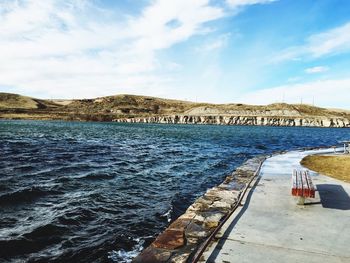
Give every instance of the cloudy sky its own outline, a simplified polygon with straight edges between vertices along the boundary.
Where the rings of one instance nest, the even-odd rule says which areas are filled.
[[[15,93],[42,98],[89,98],[124,93],[220,103],[235,102],[262,104],[277,102],[304,103],[350,109],[350,1],[344,0],[152,0],[0,0],[0,91]]]

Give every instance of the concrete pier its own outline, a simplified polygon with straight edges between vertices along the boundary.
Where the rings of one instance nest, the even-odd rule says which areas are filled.
[[[218,262],[222,263],[235,262],[241,263],[246,262],[272,263],[289,262],[335,262],[350,262],[350,184],[310,171],[312,179],[317,188],[316,199],[306,199],[304,206],[297,205],[297,198],[291,195],[291,176],[293,169],[304,169],[299,164],[301,159],[306,155],[320,153],[333,153],[333,149],[322,149],[324,150],[300,151],[295,151],[271,157],[264,162],[260,174],[251,190],[243,201],[243,206],[236,210],[217,235],[216,239],[202,256],[201,262]]]

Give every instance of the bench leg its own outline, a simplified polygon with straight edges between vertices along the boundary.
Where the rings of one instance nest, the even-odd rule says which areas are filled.
[[[305,197],[301,196],[298,198],[298,200],[297,204],[300,205],[304,205],[305,201]]]

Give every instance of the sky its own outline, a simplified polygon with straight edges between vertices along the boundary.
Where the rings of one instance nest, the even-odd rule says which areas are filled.
[[[151,0],[0,0],[0,91],[48,99],[57,98],[66,99],[89,98],[120,94],[134,94],[203,102],[265,104],[281,102],[312,104],[325,107],[350,109],[350,0]]]

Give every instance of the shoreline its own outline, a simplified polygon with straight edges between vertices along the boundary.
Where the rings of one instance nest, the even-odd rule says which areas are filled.
[[[128,184],[127,187],[120,183],[119,174],[101,175],[96,176],[96,168],[92,165],[92,176],[86,174],[81,178],[75,176],[75,172],[81,170],[73,170],[72,182],[82,182],[83,188],[73,188],[85,191],[85,186],[96,185],[96,186],[113,185],[106,191],[95,191],[103,194],[120,186],[122,191],[132,189],[131,196],[136,193],[143,198],[135,201],[142,204],[141,211],[133,214],[134,207],[124,207],[122,202],[119,207],[118,198],[108,197],[112,202],[105,203],[107,209],[108,203],[113,205],[113,211],[127,211],[125,215],[127,227],[131,226],[130,231],[127,235],[122,236],[118,234],[126,228],[122,225],[123,220],[116,225],[111,221],[111,233],[116,233],[117,238],[112,248],[101,246],[107,253],[122,261],[126,252],[124,260],[128,262],[153,241],[157,235],[165,229],[169,224],[163,217],[169,206],[174,209],[172,213],[173,221],[192,204],[195,198],[203,195],[207,189],[218,185],[236,168],[249,158],[265,154],[270,154],[278,151],[296,149],[307,144],[312,147],[320,145],[331,145],[337,137],[345,139],[347,135],[347,130],[327,129],[323,130],[311,129],[260,128],[242,127],[197,127],[193,125],[188,126],[120,124],[52,122],[6,121],[1,125],[6,145],[17,146],[16,142],[28,142],[28,146],[40,147],[45,146],[45,151],[37,151],[37,158],[46,158],[45,153],[49,152],[56,156],[79,157],[78,162],[96,160],[108,163],[111,158],[116,158],[115,167],[126,167],[123,162],[118,162],[121,158],[132,165],[144,160],[144,150],[151,149],[147,153],[154,157],[155,162],[145,162],[145,166],[133,166],[142,169],[146,167],[146,173],[140,173],[144,179],[140,181],[132,180],[135,184]],[[121,177],[122,182],[132,182],[123,178],[134,178],[135,170],[130,169],[130,174],[126,171],[126,176]],[[57,168],[70,164],[75,158],[62,162],[60,157],[57,161]],[[88,202],[86,207],[95,211],[94,202]],[[133,222],[129,224],[129,211],[135,216]],[[63,170],[64,181],[71,176],[65,173],[71,170]],[[157,202],[152,201],[154,193],[164,198],[157,198]],[[120,143],[123,138],[132,138],[136,141],[127,141]],[[100,250],[100,246],[96,245],[92,255]],[[97,218],[103,218],[104,213],[96,213]],[[184,165],[178,170],[178,164],[184,160]],[[32,147],[24,147],[24,153],[32,149]],[[134,151],[119,151],[125,149],[141,149]],[[159,156],[164,157],[165,162],[159,161]],[[91,195],[88,200],[94,200],[95,195]],[[6,147],[15,151],[18,147]],[[133,159],[128,158],[129,152],[131,157],[140,156]],[[53,179],[57,173],[50,173]],[[181,207],[181,213],[174,208]],[[192,188],[196,183],[200,188]],[[118,129],[122,133],[113,133]],[[198,173],[193,173],[198,166]],[[95,237],[94,232],[88,236]],[[94,154],[83,154],[90,151]],[[169,166],[164,166],[169,160]],[[146,221],[146,225],[139,224]],[[145,181],[146,188],[142,187]],[[169,180],[169,175],[174,176]],[[62,183],[60,178],[57,183]],[[163,196],[162,191],[167,191]],[[91,224],[93,229],[96,224]],[[158,177],[157,171],[161,171]],[[198,189],[194,193],[192,189]],[[184,199],[185,196],[192,197]]]
[[[133,124],[151,124],[160,125],[164,124],[173,125],[187,125],[224,126],[240,126],[245,127],[249,126],[254,127],[284,127],[315,128],[336,128],[345,129],[350,128],[350,121],[346,119],[349,123],[345,122],[341,125],[330,126],[317,125],[313,122],[309,122],[308,124],[299,125],[271,124],[259,124],[237,123],[233,124],[209,122],[202,123],[200,122],[175,122],[153,121],[148,122],[144,119],[136,118],[128,118],[108,120],[97,120],[75,119],[51,118],[42,118],[44,119],[38,118],[4,118],[0,116],[0,121],[46,121],[61,122],[59,121],[66,122],[75,122],[80,123],[84,122],[95,123],[110,123]]]
[[[264,115],[262,116],[248,115],[179,115],[173,115],[169,116],[157,116],[143,117],[121,118],[112,120],[113,122],[124,123],[148,123],[171,124],[188,124],[205,125],[210,124],[214,125],[243,126],[267,126],[290,127],[310,127],[345,128],[350,127],[350,120],[346,118],[334,117],[310,116],[274,116]]]
[[[222,183],[207,190],[205,194],[195,200],[181,216],[174,221],[161,233],[157,237],[149,246],[143,249],[139,255],[132,260],[133,263],[150,263],[173,262],[179,263],[192,262],[198,262],[209,245],[221,228],[241,204],[247,193],[255,184],[261,168],[267,159],[276,156],[295,151],[303,152],[313,150],[318,150],[329,149],[331,146],[320,146],[318,147],[306,147],[293,150],[277,151],[271,154],[262,155],[251,158],[247,160],[233,171]]]
[[[137,263],[141,262],[143,263],[178,262],[187,262],[201,256],[196,252],[201,251],[207,246],[211,236],[215,236],[215,234],[235,210],[239,205],[242,198],[253,180],[257,176],[263,162],[269,155],[264,155],[249,159],[240,166],[228,176],[226,178],[223,183],[207,190],[205,194],[197,199],[193,204],[189,206],[185,213],[173,222],[146,248],[131,262]]]

